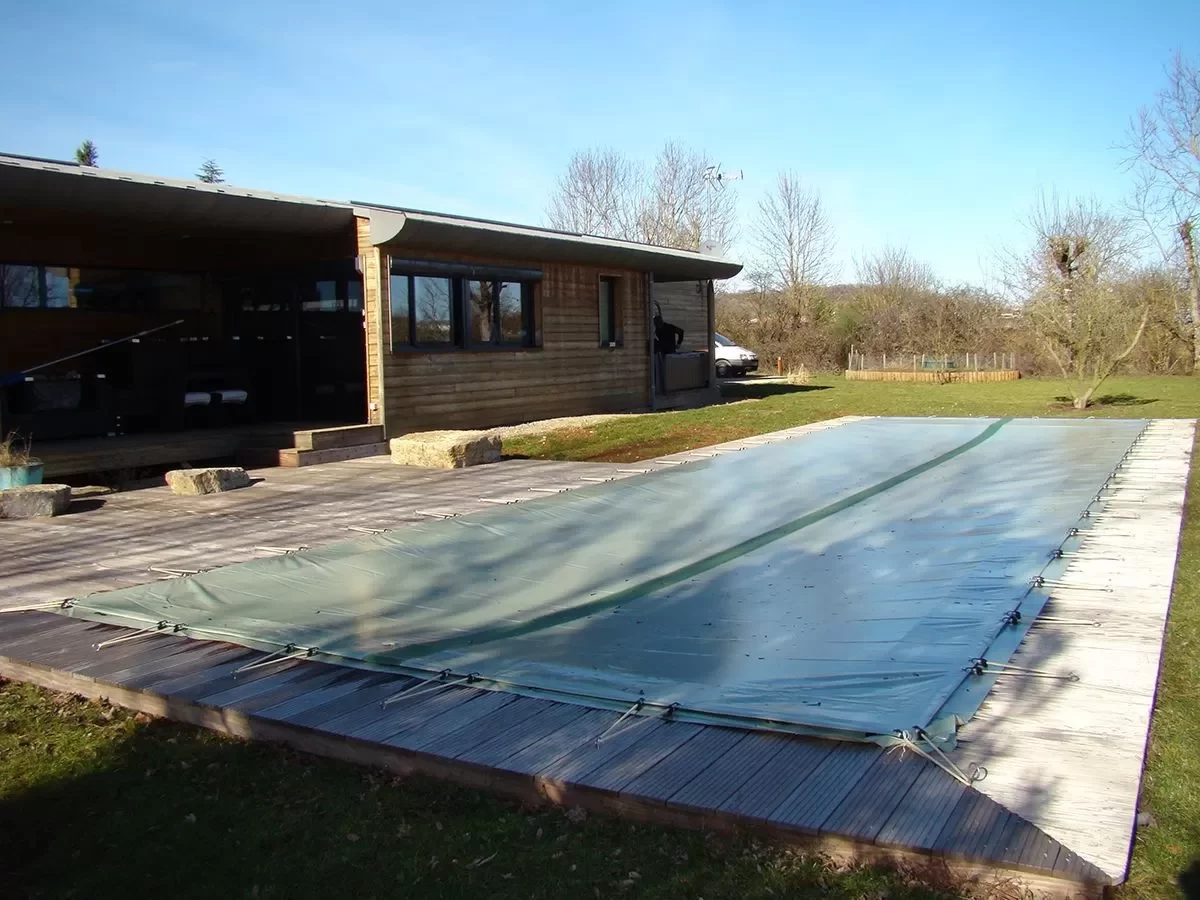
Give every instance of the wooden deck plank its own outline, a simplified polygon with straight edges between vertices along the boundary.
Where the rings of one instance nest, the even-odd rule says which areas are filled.
[[[178,699],[186,692],[210,691],[213,686],[221,684],[222,680],[231,685],[235,682],[235,672],[241,667],[263,659],[266,655],[258,651],[246,649],[243,653],[232,657],[225,661],[201,670],[177,675],[154,685],[154,692],[163,696]]]
[[[492,737],[488,740],[457,755],[457,759],[482,765],[495,766],[544,737],[584,715],[586,709],[575,704],[553,703],[529,718]]]
[[[875,838],[876,843],[889,846],[930,847],[952,813],[966,786],[934,766],[929,766],[919,775],[902,802],[893,812]]]
[[[401,676],[375,672],[375,677],[356,691],[344,696],[337,697],[298,713],[288,716],[286,721],[295,725],[307,727],[321,727],[325,724],[369,706],[381,709],[380,705],[383,700],[401,690],[411,680]]]
[[[788,739],[780,735],[750,733],[745,735],[694,779],[669,798],[667,804],[681,808],[700,809],[715,809],[725,801],[787,744]]]
[[[768,817],[771,822],[797,829],[816,832],[884,751],[873,745],[841,742],[836,744],[799,785],[778,804]]]
[[[969,858],[977,856],[980,848],[986,841],[998,824],[1002,826],[1006,817],[1009,815],[1008,811],[991,800],[987,803],[976,803],[976,810],[964,823],[958,835],[959,839],[947,845],[949,851]]]
[[[360,670],[348,669],[331,683],[306,692],[272,706],[257,710],[257,715],[262,718],[289,721],[294,717],[367,688],[378,682],[378,674]]]
[[[160,643],[155,638],[140,643],[139,653],[123,659],[121,668],[107,673],[101,680],[106,683],[127,687],[134,686],[133,682],[147,678],[170,677],[164,674],[179,669],[175,674],[181,674],[185,671],[193,671],[193,666],[199,661],[208,664],[212,662],[214,654],[227,650],[227,645],[215,645],[198,642],[181,648]],[[187,665],[187,669],[179,668]]]
[[[318,664],[298,660],[284,663],[276,667],[266,667],[246,673],[236,678],[231,687],[223,678],[212,684],[211,689],[206,692],[196,691],[192,699],[204,705],[220,708],[235,708],[237,704],[257,694],[266,692],[289,680],[305,677],[320,671]]]
[[[517,699],[515,695],[494,691],[479,691],[474,695],[434,716],[396,733],[383,742],[389,746],[420,751],[441,738],[501,709]]]
[[[120,632],[93,623],[91,627],[65,632],[61,629],[55,629],[37,634],[26,635],[25,639],[0,650],[9,658],[22,659],[42,665],[48,665],[58,669],[69,670],[74,665],[81,665],[95,659],[97,652],[94,645],[115,636],[119,636]]]
[[[127,661],[136,656],[144,656],[150,652],[164,658],[184,651],[194,644],[189,638],[176,635],[158,635],[149,641],[132,641],[125,644],[107,647],[100,651],[94,651],[91,659],[81,661],[69,670],[74,674],[96,679],[104,679],[111,673],[120,671],[128,666]]]
[[[224,702],[222,706],[229,709],[234,709],[242,713],[255,713],[259,710],[275,705],[283,701],[319,688],[336,680],[340,674],[335,668],[314,662],[308,666],[296,669],[293,675],[281,677],[277,680],[265,679],[245,686],[249,689],[237,699]],[[237,688],[232,688],[231,692],[237,691]]]
[[[574,782],[586,773],[594,770],[611,760],[618,757],[642,739],[649,736],[663,727],[664,723],[661,719],[655,719],[640,723],[636,727],[615,732],[599,743],[593,738],[577,745],[537,773],[539,778],[553,782]],[[608,719],[601,732],[615,721],[617,713],[607,712]]]
[[[27,635],[45,632],[56,626],[59,621],[76,621],[57,614],[31,610],[0,613],[0,651],[12,643]]]
[[[1024,848],[1019,864],[1025,867],[1053,871],[1061,846],[1048,835],[1040,831]]]
[[[722,812],[757,819],[765,819],[773,812],[795,787],[799,785],[838,748],[831,742],[788,737],[782,749],[741,785],[719,808]]]
[[[28,658],[22,655],[27,653],[26,646],[51,640],[55,637],[64,641],[78,634],[94,630],[100,627],[97,623],[55,616],[63,623],[46,622],[30,629],[23,629],[18,633],[15,628],[12,633],[0,633],[0,653],[11,657]]]
[[[605,762],[578,778],[578,783],[599,790],[619,792],[638,776],[652,767],[679,747],[696,736],[705,726],[688,723],[665,721],[659,729],[644,732],[644,737],[634,743],[620,755]]]
[[[537,774],[582,745],[593,744],[595,740],[612,722],[612,714],[607,711],[587,709],[583,715],[547,735],[501,762],[498,767],[508,771],[530,774]]]
[[[501,706],[483,717],[472,721],[423,745],[421,749],[425,753],[454,758],[489,740],[495,735],[525,721],[544,709],[549,701],[518,696],[513,702]]]
[[[112,681],[126,688],[152,690],[156,684],[193,672],[211,669],[224,662],[236,659],[246,660],[254,658],[255,651],[229,645],[208,645],[200,644],[194,652],[183,651],[148,663],[136,674],[124,677],[119,680],[114,677]]]
[[[964,823],[975,811],[981,795],[974,791],[968,789],[962,793],[944,824],[933,841],[932,849],[939,853],[944,853],[949,845],[956,841]]]
[[[706,727],[692,739],[685,743],[649,770],[636,778],[625,787],[622,792],[636,795],[640,798],[664,801],[692,781],[705,769],[742,738],[742,733],[732,729],[713,727]]]
[[[895,751],[886,751],[879,755],[872,766],[821,826],[821,830],[866,841],[874,841],[888,819],[901,803],[913,784],[924,770],[936,767],[912,753]]]
[[[393,684],[391,690],[381,691],[382,695],[366,703],[349,705],[341,711],[331,709],[329,715],[325,720],[315,724],[320,730],[329,734],[347,736],[360,729],[364,729],[385,718],[394,718],[398,710],[393,706],[384,706],[384,700],[416,684],[416,680],[399,675]],[[345,698],[342,703],[351,704],[354,698]]]
[[[383,708],[385,715],[352,731],[351,736],[361,740],[387,742],[405,732],[416,730],[459,706],[477,701],[485,692],[474,688],[454,688],[396,702]]]

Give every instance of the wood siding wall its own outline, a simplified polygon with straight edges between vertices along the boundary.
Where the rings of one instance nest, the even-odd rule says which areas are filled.
[[[708,332],[709,326],[707,304],[707,282],[690,281],[654,284],[654,300],[661,308],[663,317],[666,322],[676,325],[684,330],[684,340],[680,349],[684,351],[708,350],[711,345],[711,338]]]
[[[374,425],[384,424],[383,365],[383,352],[384,318],[387,314],[386,281],[383,277],[382,252],[370,242],[370,220],[365,218],[358,218],[356,223],[358,251],[364,285],[364,331],[366,346],[367,397],[367,423]]]
[[[360,254],[363,258],[368,352],[369,398],[379,398],[388,437],[416,430],[451,428],[482,428],[546,418],[647,408],[649,398],[647,277],[644,273],[526,260],[473,259],[481,263],[543,270],[543,280],[537,285],[535,323],[540,346],[522,349],[428,351],[392,350],[388,296],[390,255],[369,246],[369,231],[360,223]],[[599,347],[598,289],[600,276],[616,277],[622,345],[615,348]],[[462,259],[458,257],[406,248],[395,253],[401,258]]]

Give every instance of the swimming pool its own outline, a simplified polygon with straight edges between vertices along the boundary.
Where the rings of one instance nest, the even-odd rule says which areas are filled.
[[[69,614],[136,626],[164,622],[190,635],[223,639],[271,651],[289,647],[340,662],[407,671],[605,708],[630,708],[710,722],[867,740],[918,727],[947,734],[975,712],[992,676],[972,673],[972,660],[1006,661],[1047,598],[1034,579],[1052,577],[1079,517],[1147,423],[1131,420],[913,419],[866,419],[785,441],[629,478],[307,551],[79,599]]]

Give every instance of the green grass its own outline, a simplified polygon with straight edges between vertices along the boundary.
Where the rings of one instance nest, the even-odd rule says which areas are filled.
[[[1188,417],[1200,414],[1200,379],[1173,377],[1135,377],[1111,379],[1100,388],[1101,402],[1083,413],[1069,409],[1069,383],[1055,379],[1025,379],[1014,382],[939,385],[895,382],[849,382],[834,376],[823,376],[805,388],[773,383],[750,385],[728,384],[722,390],[730,402],[701,409],[619,419],[594,426],[504,441],[506,454],[553,459],[630,462],[843,415],[1033,416]]]
[[[482,793],[422,779],[407,780],[222,736],[21,685],[0,683],[0,896],[63,897],[147,896],[266,897],[342,896],[371,897],[856,897],[890,900],[954,895],[946,885],[917,884],[898,874],[871,868],[837,871],[816,860],[750,842],[592,817],[576,823],[557,810],[526,810]],[[1055,406],[1064,385],[1051,381],[949,386],[851,383],[828,379],[814,390],[779,392],[755,385],[757,399],[703,410],[630,419],[520,442],[521,452],[557,458],[631,460],[843,414],[970,415],[1074,415]],[[1200,551],[1200,474],[1194,471],[1142,803],[1155,822],[1139,832],[1126,898],[1175,898],[1177,877],[1200,852]],[[1112,380],[1101,393],[1118,399],[1087,414],[1117,416],[1193,416],[1200,410],[1200,379],[1128,378]]]

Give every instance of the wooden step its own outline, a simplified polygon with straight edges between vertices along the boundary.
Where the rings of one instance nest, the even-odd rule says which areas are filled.
[[[298,431],[294,431],[294,448],[300,451],[324,451],[379,443],[384,440],[383,429],[381,425],[360,424]]]
[[[278,450],[278,465],[285,467],[297,467],[356,459],[387,454],[390,448],[386,441],[318,450],[285,449]]]

